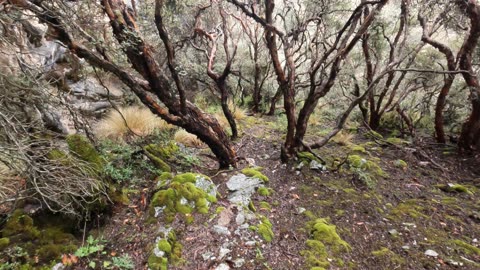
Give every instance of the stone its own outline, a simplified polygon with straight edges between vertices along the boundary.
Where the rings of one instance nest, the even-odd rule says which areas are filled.
[[[300,208],[297,208],[297,213],[300,214],[304,213],[306,210],[306,209],[302,207],[298,207]]]
[[[432,250],[426,250],[424,254],[427,256],[433,257],[437,257],[439,255],[436,251]]]
[[[227,182],[226,185],[228,190],[232,192],[227,199],[232,203],[242,206],[246,206],[251,202],[251,197],[255,192],[256,189],[263,186],[261,179],[248,177],[243,174],[233,175]]]
[[[315,170],[325,171],[326,169],[325,165],[322,164],[315,160],[312,160],[310,163],[310,169]]]
[[[396,229],[392,229],[388,231],[390,235],[395,236],[397,236],[399,234],[397,230]]]
[[[240,268],[244,265],[245,261],[245,259],[241,258],[237,258],[239,259],[236,259],[233,261],[235,269],[236,268]]]
[[[223,259],[227,254],[231,252],[231,250],[230,249],[221,247],[219,253],[219,259]]]
[[[228,228],[224,227],[225,226],[214,225],[213,227],[213,231],[218,234],[223,235],[229,235],[231,234]]]
[[[249,247],[254,246],[256,245],[256,241],[248,241],[244,244],[247,246],[251,246]]]
[[[201,255],[204,261],[208,261],[213,255],[213,253],[208,251],[209,252],[206,252]]]
[[[217,270],[229,270],[230,268],[227,264],[223,263],[219,265],[214,269]]]

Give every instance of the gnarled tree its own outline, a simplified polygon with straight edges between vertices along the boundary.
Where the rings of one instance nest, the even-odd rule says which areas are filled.
[[[16,7],[31,11],[44,23],[48,24],[54,34],[54,38],[60,41],[79,57],[84,59],[91,65],[111,73],[124,82],[151,111],[169,123],[179,126],[192,133],[208,145],[218,159],[220,167],[236,166],[236,153],[228,137],[215,118],[205,113],[186,99],[184,86],[176,68],[175,50],[164,23],[162,13],[165,4],[163,0],[155,0],[155,24],[165,49],[170,78],[166,74],[157,61],[152,47],[143,40],[137,23],[134,10],[126,5],[124,1],[118,0],[102,0],[101,4],[104,13],[108,18],[113,34],[132,67],[139,76],[125,70],[114,62],[104,57],[99,52],[104,51],[96,40],[80,29],[79,25],[62,14],[64,4],[59,1],[12,1]],[[75,39],[71,29],[80,30],[83,38],[87,40],[85,44]],[[97,52],[89,48],[96,48]],[[77,3],[69,3],[73,6]]]

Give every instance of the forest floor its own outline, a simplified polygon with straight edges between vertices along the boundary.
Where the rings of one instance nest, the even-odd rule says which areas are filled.
[[[240,174],[247,162],[241,162],[239,169],[215,172],[216,163],[206,158],[194,171],[208,175],[218,187],[219,200],[210,210],[209,215],[199,215],[190,226],[178,218],[172,223],[179,243],[183,244],[182,259],[168,269],[299,269],[480,269],[480,164],[478,156],[460,156],[450,147],[442,147],[426,141],[416,145],[397,139],[368,139],[359,132],[352,140],[340,144],[332,142],[317,152],[327,163],[327,170],[311,169],[307,159],[302,166],[300,160],[286,165],[279,160],[283,130],[275,123],[275,118],[263,118],[243,128],[243,135],[236,143],[238,155],[259,166],[270,181],[265,185],[273,191],[268,197],[255,193],[248,211],[255,214],[253,219],[246,219],[251,228],[239,232],[238,214],[244,211],[228,202],[229,192],[225,184],[232,176]],[[147,224],[148,208],[144,198],[148,191],[131,195],[129,206],[116,206],[113,215],[101,230],[109,250],[119,253],[126,253],[135,259],[136,269],[145,268],[158,228],[165,225],[160,221]],[[251,225],[267,224],[269,220],[274,237],[269,241]],[[354,171],[355,160],[368,164],[364,170]],[[219,224],[225,231],[212,229]],[[148,190],[148,183],[143,190]]]

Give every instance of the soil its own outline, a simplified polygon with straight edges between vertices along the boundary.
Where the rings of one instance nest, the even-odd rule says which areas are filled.
[[[324,217],[330,225],[335,225],[337,234],[351,246],[350,250],[336,251],[327,247],[330,269],[480,269],[480,156],[461,156],[450,146],[439,146],[428,140],[417,139],[415,144],[391,144],[381,140],[366,139],[360,131],[346,146],[331,142],[316,153],[327,162],[328,171],[311,170],[308,164],[299,169],[300,160],[287,164],[281,164],[279,157],[283,131],[275,126],[275,118],[263,118],[243,128],[243,135],[236,143],[237,154],[243,158],[238,169],[216,172],[216,161],[203,156],[201,165],[191,169],[209,176],[218,185],[219,199],[217,204],[212,206],[208,215],[195,215],[195,222],[189,225],[179,218],[172,224],[177,234],[177,239],[183,246],[183,263],[170,265],[168,269],[215,269],[222,263],[234,269],[235,260],[242,257],[245,261],[238,269],[309,269],[314,266],[303,255],[309,248],[305,243],[313,237],[307,227],[307,222]],[[252,199],[258,214],[268,217],[273,226],[274,239],[269,243],[253,232],[252,237],[257,240],[256,245],[250,246],[233,234],[229,236],[212,233],[212,226],[219,221],[214,211],[218,206],[229,207],[225,182],[253,160],[270,180],[266,186],[274,190],[272,195],[266,197],[255,194]],[[130,194],[130,205],[117,205],[111,218],[98,231],[106,240],[108,253],[129,254],[135,262],[135,269],[147,269],[146,263],[155,242],[156,231],[165,224],[160,220],[148,224],[148,201],[153,189],[153,179],[146,179],[145,186],[139,188],[140,192]],[[370,187],[357,175],[350,170],[346,160],[349,155],[358,155],[377,164],[388,175],[384,177],[377,176]],[[229,241],[233,243],[228,254],[221,259],[218,254],[220,247]],[[352,152],[352,145],[362,145],[366,153]],[[261,207],[259,202],[269,202],[271,210]],[[429,256],[425,254],[427,250],[434,251],[438,256]],[[230,222],[227,227],[234,232],[235,222]],[[459,185],[464,188],[449,188],[449,184]],[[406,161],[406,167],[399,166],[399,160]],[[230,209],[234,215],[238,209]]]

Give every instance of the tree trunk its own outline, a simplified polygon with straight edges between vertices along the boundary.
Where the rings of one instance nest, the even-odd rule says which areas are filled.
[[[219,80],[221,81],[216,81],[216,82],[221,94],[221,106],[224,114],[230,126],[232,134],[231,139],[234,140],[239,137],[238,136],[238,131],[236,123],[233,115],[229,107],[228,106],[228,93],[226,89],[226,82],[223,80]]]
[[[272,98],[270,102],[270,108],[267,114],[268,115],[273,116],[275,114],[276,106],[276,105],[278,101],[282,95],[282,92],[280,88],[279,87],[275,94]]]
[[[437,99],[435,110],[435,120],[434,122],[435,126],[436,139],[438,143],[446,144],[446,141],[444,127],[444,122],[443,113],[444,107],[445,109],[446,97],[447,97],[454,80],[455,75],[446,75],[448,76],[445,80],[444,84],[441,90]]]

